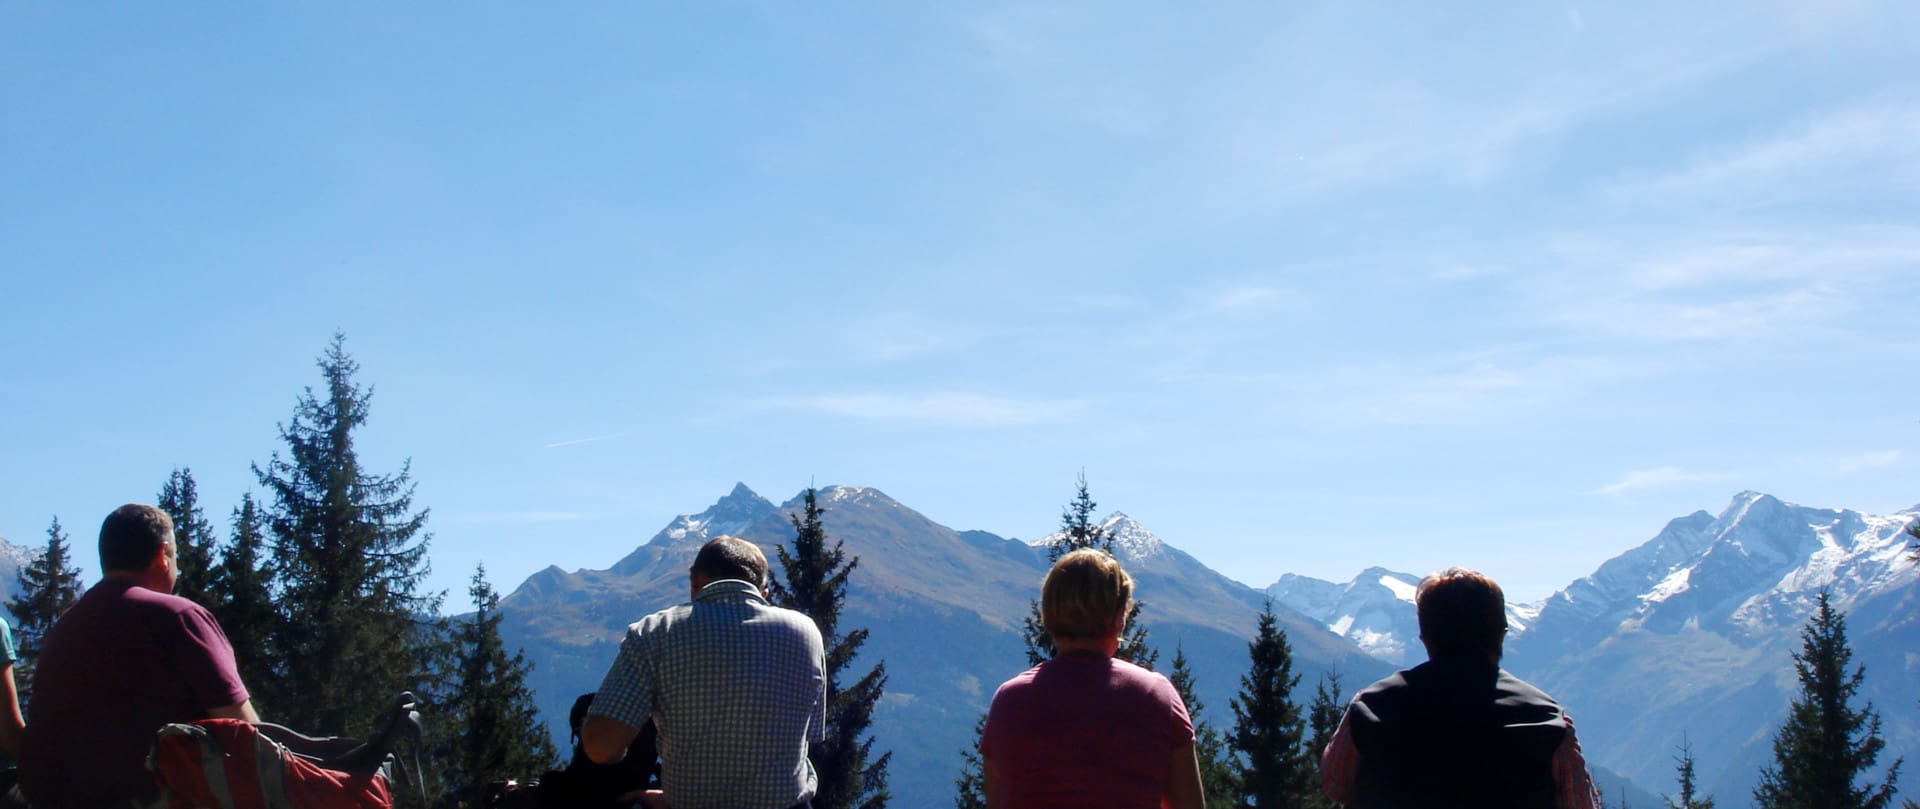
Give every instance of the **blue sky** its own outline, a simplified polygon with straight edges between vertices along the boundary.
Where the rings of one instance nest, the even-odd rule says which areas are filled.
[[[1341,580],[1374,563],[1417,573],[1456,562],[1489,570],[1517,600],[1542,597],[1681,516],[1751,488],[1809,505],[1891,512],[1920,503],[1920,309],[1920,6],[1826,1],[1726,4],[1011,4],[378,4],[207,8],[13,2],[0,11],[0,537],[37,544],[54,514],[75,534],[91,579],[94,526],[117,503],[152,499],[173,466],[190,466],[217,521],[248,491],[333,331],[342,330],[375,396],[362,456],[377,471],[409,459],[433,528],[434,583],[458,602],[476,561],[504,591],[543,566],[601,567],[741,481],[779,502],[811,482],[873,486],[944,524],[1030,538],[1050,530],[1083,467],[1096,497],[1226,573],[1258,587],[1289,571]]]

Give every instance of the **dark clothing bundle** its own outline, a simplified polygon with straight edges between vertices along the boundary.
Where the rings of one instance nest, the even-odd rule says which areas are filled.
[[[1543,692],[1486,661],[1455,658],[1424,663],[1380,681],[1359,694],[1350,708],[1347,719],[1359,756],[1354,809],[1429,807],[1436,809],[1552,809],[1555,804],[1554,755],[1569,731],[1561,707]]]

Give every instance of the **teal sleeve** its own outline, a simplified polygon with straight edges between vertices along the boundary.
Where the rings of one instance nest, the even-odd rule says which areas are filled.
[[[4,618],[0,618],[0,659],[4,659],[4,665],[11,665],[18,660],[10,627]]]

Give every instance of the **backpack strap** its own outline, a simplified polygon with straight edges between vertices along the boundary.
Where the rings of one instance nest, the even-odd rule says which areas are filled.
[[[256,732],[254,736],[255,744],[255,766],[264,804],[270,809],[295,809],[286,793],[286,766],[285,757],[293,754],[287,748],[267,735]]]
[[[217,809],[235,809],[235,799],[230,790],[224,764],[229,755],[216,738],[200,725],[181,723],[170,723],[160,729],[149,755],[147,764],[149,771],[157,771],[160,765],[160,755],[163,743],[170,737],[185,737],[200,748],[199,760],[203,769],[203,780],[209,794],[218,804]],[[171,790],[167,790],[169,803],[171,803]]]

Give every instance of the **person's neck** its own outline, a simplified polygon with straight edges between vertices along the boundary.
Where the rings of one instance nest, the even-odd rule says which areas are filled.
[[[1057,654],[1065,654],[1070,652],[1090,654],[1109,657],[1114,655],[1118,647],[1118,636],[1110,638],[1074,639],[1055,639],[1054,643]]]
[[[167,586],[163,575],[153,574],[143,571],[108,571],[103,574],[103,580],[117,582],[139,587],[163,594],[171,594],[171,587]]]

